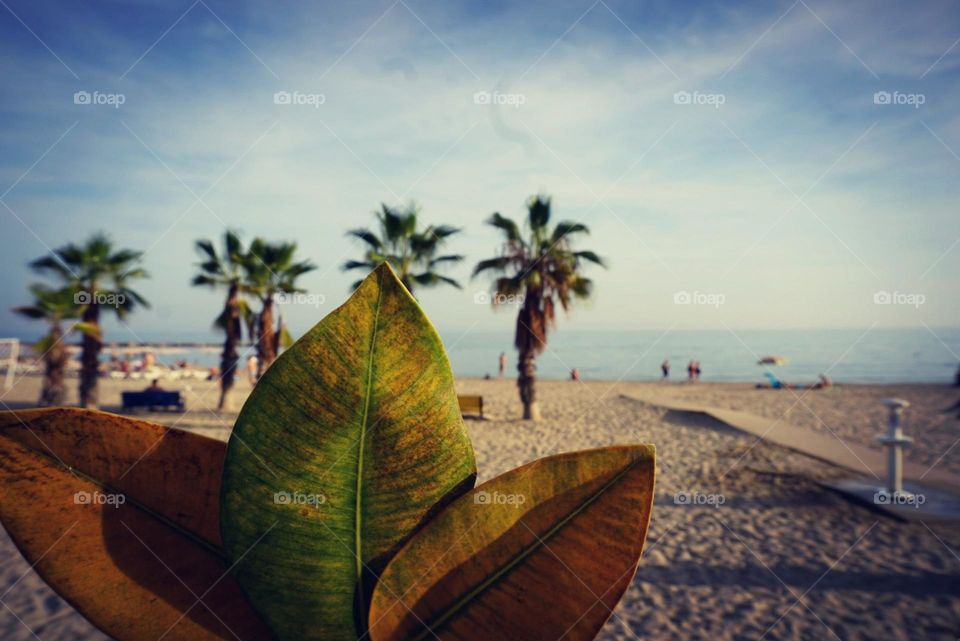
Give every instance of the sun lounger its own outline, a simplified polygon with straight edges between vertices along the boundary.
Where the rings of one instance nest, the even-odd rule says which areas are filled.
[[[166,410],[185,411],[185,404],[178,391],[142,391],[140,392],[122,392],[122,401],[123,409],[130,410],[137,408],[147,408],[151,411],[155,411],[158,407]]]
[[[483,419],[483,397],[478,395],[458,395],[458,399],[461,413],[465,415],[470,414],[474,414]]]

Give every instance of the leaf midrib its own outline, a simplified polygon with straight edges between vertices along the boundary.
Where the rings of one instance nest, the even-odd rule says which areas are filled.
[[[364,465],[366,433],[373,388],[373,372],[374,352],[378,330],[379,316],[383,292],[383,275],[382,270],[378,279],[377,298],[374,310],[373,324],[367,362],[367,375],[363,414],[360,426],[359,444],[356,468],[355,509],[354,537],[355,577],[359,602],[359,612],[366,613],[366,606],[362,581],[363,571],[362,548],[362,480]]]
[[[447,608],[445,612],[433,620],[428,626],[424,623],[425,629],[411,641],[422,641],[429,636],[435,635],[434,629],[438,629],[467,605],[471,601],[501,579],[525,559],[543,546],[572,520],[603,495],[637,465],[642,459],[637,459],[632,462],[547,531],[543,536],[538,536],[534,533],[536,539],[498,570],[456,602]]]
[[[125,503],[140,510],[193,542],[221,560],[226,561],[226,556],[222,548],[217,546],[200,535],[188,529],[173,519],[146,505],[120,488],[108,483],[104,480],[94,477],[75,467],[70,466],[55,458],[48,453],[30,446],[6,435],[2,434],[0,438],[4,438],[38,456],[54,469],[64,470],[76,477],[104,490],[104,493],[123,494]]]

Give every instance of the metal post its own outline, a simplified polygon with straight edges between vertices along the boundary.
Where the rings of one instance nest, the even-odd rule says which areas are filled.
[[[912,438],[904,436],[901,426],[903,410],[910,405],[906,400],[895,398],[883,399],[884,404],[889,408],[889,415],[888,432],[879,436],[879,441],[888,447],[888,459],[887,492],[896,495],[903,494],[902,469],[903,448],[913,442]]]

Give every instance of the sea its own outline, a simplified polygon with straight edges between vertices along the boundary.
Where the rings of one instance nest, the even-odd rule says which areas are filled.
[[[660,363],[666,358],[671,364],[671,379],[685,378],[688,361],[699,360],[704,381],[764,382],[767,371],[792,384],[813,383],[820,373],[826,373],[837,383],[953,383],[960,363],[960,328],[880,329],[662,331],[654,330],[587,331],[560,327],[550,335],[547,347],[537,359],[538,376],[544,379],[565,379],[575,367],[583,379],[644,381],[660,379]],[[498,376],[498,355],[504,351],[508,356],[507,376],[515,376],[517,359],[511,332],[441,331],[454,372],[457,377]],[[156,350],[158,361],[171,364],[181,359],[205,368],[218,364],[219,347],[213,334],[209,346],[164,347]],[[758,360],[774,355],[786,359],[783,365],[759,365]]]

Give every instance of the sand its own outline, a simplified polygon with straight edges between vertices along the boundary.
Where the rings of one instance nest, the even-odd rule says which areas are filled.
[[[481,481],[544,455],[617,443],[650,442],[658,447],[658,483],[651,529],[637,576],[598,638],[606,641],[636,639],[708,639],[712,641],[773,639],[956,640],[960,634],[960,525],[898,521],[850,502],[816,484],[817,480],[850,477],[850,472],[762,442],[705,418],[657,409],[656,400],[680,399],[778,417],[809,430],[832,431],[840,437],[872,446],[874,435],[885,428],[884,397],[900,396],[913,402],[907,414],[907,431],[918,440],[907,457],[922,463],[960,471],[957,412],[942,412],[960,396],[955,388],[927,385],[840,386],[833,390],[812,392],[799,401],[792,391],[756,390],[746,384],[679,384],[546,381],[540,387],[544,420],[534,425],[519,421],[516,391],[513,381],[459,380],[457,391],[484,395],[488,420],[466,422],[475,446]],[[3,536],[0,551],[0,638],[18,641],[38,637],[44,641],[104,639],[44,584]],[[150,415],[151,419],[225,440],[236,413],[215,414],[211,408],[217,397],[215,385],[199,381],[185,394],[190,412]],[[29,376],[2,400],[12,406],[26,406],[34,401],[40,383]],[[101,391],[108,410],[122,389],[140,389],[144,383],[107,381]],[[677,503],[677,493],[697,494],[714,505]],[[236,400],[241,403],[248,387],[242,382]]]

